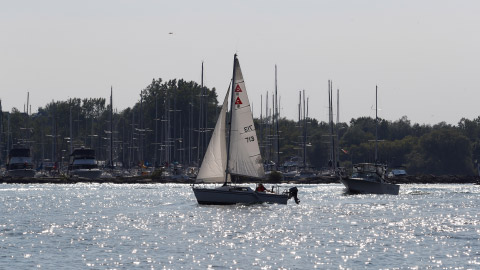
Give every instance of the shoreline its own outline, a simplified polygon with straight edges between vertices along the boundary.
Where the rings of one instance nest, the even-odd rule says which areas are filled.
[[[124,177],[110,178],[88,179],[76,178],[54,177],[32,178],[20,178],[0,177],[0,183],[7,184],[66,184],[89,183],[96,183],[100,184],[104,183],[121,184],[148,184],[169,183],[190,184],[194,184],[194,179],[155,178],[144,176],[138,176],[136,177]],[[441,176],[429,175],[411,175],[391,178],[387,179],[387,183],[400,184],[480,184],[480,176],[439,175]],[[266,179],[261,183],[274,184],[323,184],[340,183],[338,177],[314,177],[316,178],[302,179],[289,179],[278,182],[270,182]],[[235,183],[252,183],[252,181],[239,181]]]

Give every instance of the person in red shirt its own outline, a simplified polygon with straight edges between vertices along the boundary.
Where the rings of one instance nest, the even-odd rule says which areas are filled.
[[[266,188],[262,185],[264,184],[259,184],[256,189],[257,192],[265,192],[266,190]]]

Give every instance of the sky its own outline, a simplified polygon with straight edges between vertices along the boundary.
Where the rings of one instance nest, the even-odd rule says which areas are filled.
[[[29,91],[33,113],[53,100],[95,97],[109,98],[111,85],[114,92],[114,107],[119,111],[132,106],[139,100],[139,94],[154,78],[201,81],[201,62],[204,62],[204,82],[207,87],[216,88],[220,101],[225,94],[232,75],[233,55],[237,52],[255,117],[259,117],[261,96],[273,93],[275,82],[275,64],[278,68],[278,91],[280,98],[281,115],[291,119],[298,119],[298,92],[304,89],[309,100],[309,116],[322,121],[328,121],[328,80],[332,80],[334,89],[340,92],[340,121],[348,122],[353,118],[375,115],[375,88],[378,84],[378,116],[393,122],[406,115],[412,123],[435,124],[444,121],[455,126],[462,117],[473,119],[480,116],[480,33],[480,1],[408,0],[399,1],[381,0],[350,1],[334,0],[291,1],[271,0],[135,1],[131,0],[75,1],[55,0],[33,1],[12,1],[0,0],[0,97],[4,111],[9,111],[14,107],[22,111]]]

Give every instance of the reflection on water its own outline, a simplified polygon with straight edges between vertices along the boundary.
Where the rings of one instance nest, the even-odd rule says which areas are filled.
[[[0,269],[52,268],[67,269],[91,268],[128,269],[300,269],[326,268],[422,269],[431,267],[465,269],[480,269],[480,217],[478,213],[480,186],[468,185],[402,185],[400,195],[343,195],[343,185],[307,185],[299,187],[300,205],[270,205],[200,206],[196,202],[189,185],[108,185],[84,184],[80,185],[0,185]]]

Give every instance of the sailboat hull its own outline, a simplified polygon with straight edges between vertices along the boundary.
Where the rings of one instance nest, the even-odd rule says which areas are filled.
[[[257,192],[248,187],[241,187],[225,186],[218,188],[200,188],[194,187],[193,190],[195,196],[199,204],[216,205],[248,204],[259,204],[263,203],[278,204],[287,204],[288,198],[288,194],[280,194],[261,192]]]
[[[341,178],[340,181],[347,189],[349,193],[358,194],[383,194],[398,195],[400,186],[395,184],[384,183],[368,181],[360,179],[350,178]]]

